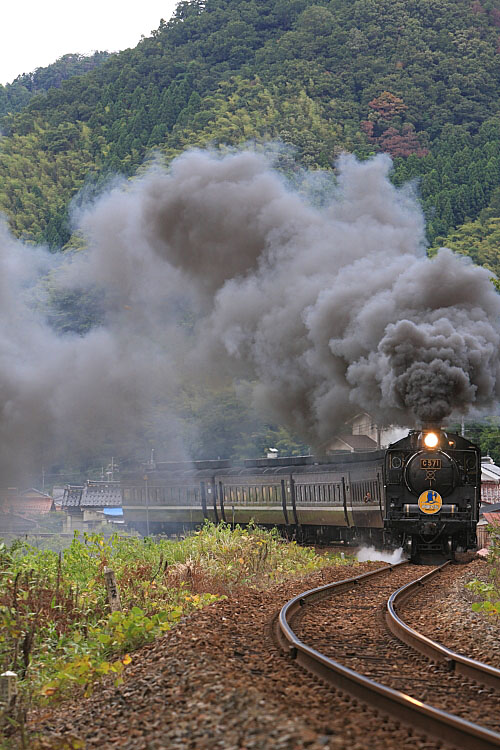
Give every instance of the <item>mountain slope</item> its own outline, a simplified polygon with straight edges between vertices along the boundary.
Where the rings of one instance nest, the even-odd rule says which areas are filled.
[[[33,241],[44,240],[56,248],[68,240],[67,207],[72,197],[85,183],[90,193],[110,171],[133,175],[151,149],[161,149],[169,157],[191,145],[236,144],[251,140],[279,139],[296,147],[296,160],[309,167],[330,167],[337,153],[347,148],[362,157],[383,149],[395,156],[395,181],[419,178],[432,241],[487,208],[493,190],[500,185],[500,138],[498,117],[500,0],[415,0],[411,3],[388,0],[339,0],[319,2],[308,0],[193,0],[179,4],[175,16],[132,50],[126,50],[85,75],[71,78],[44,94],[33,97],[23,111],[4,118],[0,166],[0,208],[8,215],[15,234]]]
[[[104,62],[109,56],[108,52],[99,51],[91,55],[71,54],[65,54],[50,66],[40,67],[28,74],[24,73],[18,76],[13,82],[6,85],[0,85],[0,117],[17,112],[26,106],[32,97],[38,93],[47,92],[50,88],[59,87],[64,80],[76,75],[81,75],[93,69]]]

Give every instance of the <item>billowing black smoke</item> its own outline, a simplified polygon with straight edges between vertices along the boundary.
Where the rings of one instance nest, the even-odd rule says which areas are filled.
[[[249,151],[222,157],[205,152],[189,152],[174,161],[169,171],[157,165],[140,178],[116,187],[76,217],[76,228],[85,237],[87,250],[74,254],[52,273],[66,289],[96,287],[106,313],[104,324],[83,336],[59,335],[35,313],[30,289],[55,259],[41,249],[29,249],[11,239],[4,227],[0,243],[1,286],[0,371],[0,471],[19,463],[81,451],[88,442],[111,444],[152,414],[151,405],[172,397],[189,380],[234,377],[265,415],[286,424],[314,444],[343,428],[343,422],[361,409],[369,411],[380,423],[405,425],[493,408],[500,392],[500,300],[487,272],[443,248],[432,260],[425,255],[423,218],[410,189],[397,189],[389,182],[390,159],[383,155],[362,164],[347,156],[340,159],[334,195],[322,209],[312,206],[299,190],[292,189],[270,166],[265,157]]]

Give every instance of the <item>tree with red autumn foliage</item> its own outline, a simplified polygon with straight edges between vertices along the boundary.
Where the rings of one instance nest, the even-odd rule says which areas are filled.
[[[407,110],[407,106],[402,99],[387,91],[383,91],[379,96],[370,101],[368,106],[371,107],[378,117],[389,120],[401,114]]]

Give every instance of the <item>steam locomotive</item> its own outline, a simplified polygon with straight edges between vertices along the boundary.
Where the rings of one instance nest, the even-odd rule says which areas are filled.
[[[420,431],[412,431],[404,438],[388,447],[385,458],[385,518],[384,523],[387,535],[405,547],[408,554],[413,558],[420,551],[444,551],[450,558],[456,550],[467,550],[476,547],[476,527],[480,504],[481,459],[480,449],[465,438],[431,426]]]
[[[200,526],[206,520],[244,525],[252,521],[262,526],[277,526],[286,537],[308,542],[370,543],[379,546],[404,546],[412,558],[427,550],[440,551],[452,556],[456,550],[475,547],[475,531],[480,500],[480,450],[466,439],[439,429],[413,430],[387,449],[363,453],[340,453],[321,458],[313,456],[248,460],[239,465],[226,461],[198,461],[191,463],[150,463],[139,471],[122,472],[121,481],[125,522],[143,534],[178,534]]]

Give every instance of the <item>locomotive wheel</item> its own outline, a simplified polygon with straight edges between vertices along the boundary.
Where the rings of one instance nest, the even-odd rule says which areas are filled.
[[[403,544],[404,551],[410,560],[412,558],[415,550],[414,540],[412,536],[410,536],[405,539],[404,546]]]

